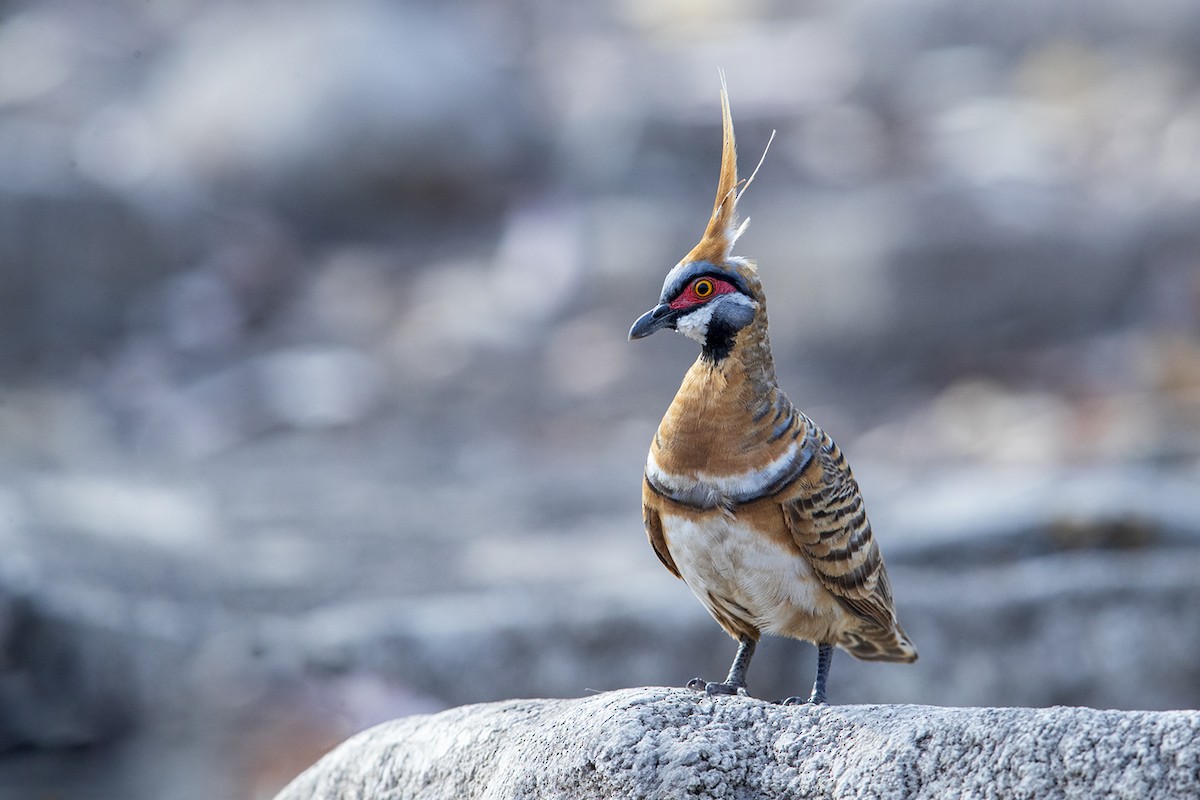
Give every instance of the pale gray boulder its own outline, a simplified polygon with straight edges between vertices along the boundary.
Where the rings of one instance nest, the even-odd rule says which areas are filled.
[[[566,700],[518,700],[456,708],[438,714],[405,718],[374,727],[348,740],[294,780],[276,800],[468,799],[587,798],[991,798],[1200,798],[1200,711],[1103,711],[1084,708],[952,708],[916,705],[785,707],[746,697],[709,698],[683,689],[635,688]]]

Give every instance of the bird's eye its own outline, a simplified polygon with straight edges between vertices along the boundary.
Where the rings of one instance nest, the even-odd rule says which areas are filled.
[[[714,285],[712,281],[706,278],[695,281],[692,288],[695,295],[699,298],[706,298],[713,294],[714,290]]]

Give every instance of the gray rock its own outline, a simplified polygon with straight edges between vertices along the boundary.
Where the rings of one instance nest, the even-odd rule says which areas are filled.
[[[711,699],[683,689],[636,688],[570,700],[525,700],[456,708],[436,715],[411,717],[379,725],[349,740],[297,778],[277,796],[277,800],[404,797],[439,798],[628,798],[693,796],[721,798],[787,797],[868,798],[934,797],[1141,798],[1198,796],[1200,785],[1200,711],[1126,712],[1071,708],[946,708],[914,705],[785,707],[739,697]]]

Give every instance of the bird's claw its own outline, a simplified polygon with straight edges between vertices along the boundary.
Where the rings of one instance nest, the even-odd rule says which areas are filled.
[[[808,705],[817,706],[826,704],[824,697],[810,697],[790,696],[777,702],[777,704],[787,706]]]
[[[745,687],[728,683],[708,682],[701,678],[694,678],[687,683],[686,687],[694,691],[706,693],[708,696],[725,695],[733,695],[748,696]]]

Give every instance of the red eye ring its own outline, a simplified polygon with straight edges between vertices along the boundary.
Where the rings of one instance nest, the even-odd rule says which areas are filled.
[[[708,302],[718,295],[739,291],[731,283],[712,276],[703,276],[696,279],[685,288],[674,300],[670,301],[669,306],[674,309],[682,309]]]

